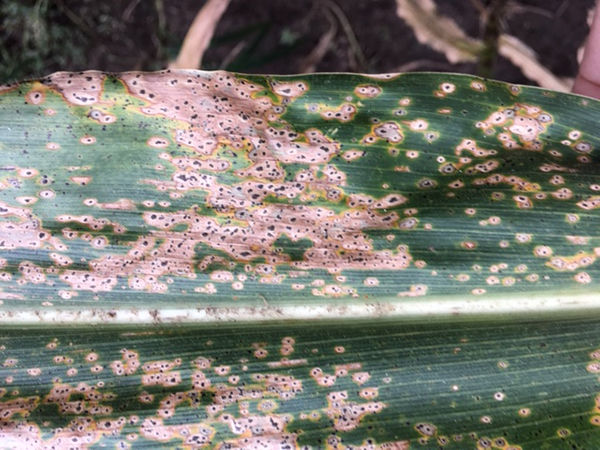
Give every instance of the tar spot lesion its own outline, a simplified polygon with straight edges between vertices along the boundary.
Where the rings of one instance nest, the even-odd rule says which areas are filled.
[[[323,119],[328,120],[336,120],[340,122],[347,122],[352,121],[357,111],[357,107],[351,103],[344,103],[336,108],[330,109],[326,107],[321,108],[320,115]]]
[[[101,109],[91,109],[88,114],[88,117],[93,120],[97,123],[104,125],[113,123],[117,120],[116,116],[110,113],[106,112]]]
[[[30,104],[35,105],[39,105],[43,103],[45,99],[45,88],[43,85],[39,85],[32,88],[25,96],[25,101]]]
[[[354,94],[360,98],[374,98],[378,96],[382,93],[382,89],[378,86],[374,85],[365,84],[356,86],[354,90]]]

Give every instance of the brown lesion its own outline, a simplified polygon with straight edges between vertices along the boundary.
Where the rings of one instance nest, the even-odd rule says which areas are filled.
[[[0,218],[10,220],[4,220],[0,221],[0,249],[12,250],[20,248],[28,248],[35,249],[40,248],[45,244],[56,250],[61,250],[65,248],[58,238],[52,236],[50,232],[42,227],[41,221],[33,213],[30,209],[12,206],[0,201]]]
[[[183,440],[183,444],[195,447],[208,445],[212,441],[215,431],[213,428],[203,423],[198,423],[182,425],[165,425],[162,418],[158,417],[147,417],[143,422],[139,428],[141,436],[147,439],[161,442],[165,442],[175,438]]]
[[[103,275],[85,270],[65,270],[59,275],[59,279],[69,285],[76,291],[83,290],[88,290],[94,292],[106,292],[111,291],[116,286],[118,281],[116,276],[110,275]]]
[[[136,372],[140,365],[139,355],[136,351],[124,348],[120,351],[122,355],[121,360],[115,360],[111,362],[110,367],[113,373],[118,376],[131,375]]]
[[[80,74],[65,72],[57,72],[43,79],[42,83],[52,89],[60,93],[67,103],[79,106],[87,106],[95,104],[99,102],[103,91],[103,85],[106,74],[96,71],[87,71]]]
[[[480,158],[491,156],[497,154],[497,150],[491,149],[486,149],[479,147],[474,139],[463,139],[459,145],[455,147],[455,154],[460,157],[463,151],[469,152],[472,156]]]
[[[216,424],[223,424],[235,435],[241,435],[250,441],[264,439],[272,443],[279,443],[287,439],[286,425],[292,421],[292,416],[268,413],[277,407],[276,399],[287,401],[302,391],[302,383],[292,376],[275,373],[255,374],[251,377],[255,383],[242,386],[235,386],[236,381],[230,377],[230,383],[213,383],[203,371],[211,366],[207,358],[198,358],[195,365],[198,369],[192,373],[193,390],[170,393],[161,399],[156,416],[145,419],[140,428],[140,434],[147,439],[165,441],[175,438],[184,440],[184,444],[190,442],[190,435],[199,434],[205,437],[199,441],[195,440],[196,444],[208,443],[213,436]],[[193,408],[201,405],[203,391],[213,393],[213,402],[206,407],[208,419],[203,422],[185,425],[165,425],[163,419],[173,416],[177,407],[188,402]],[[274,404],[262,415],[250,415],[248,409],[249,402],[263,401],[267,399]],[[239,417],[224,411],[227,406],[237,405],[240,411]],[[153,367],[165,366],[164,362],[156,362]]]
[[[211,155],[221,142],[225,142],[235,148],[244,147],[243,137],[256,135],[255,129],[264,129],[268,126],[265,117],[272,107],[272,101],[266,97],[252,98],[256,93],[262,90],[262,87],[224,72],[216,72],[211,74],[201,73],[164,72],[144,74],[134,72],[122,74],[121,78],[132,95],[145,101],[147,105],[140,108],[140,112],[147,115],[159,115],[179,122],[174,137],[179,144],[192,148],[200,154]]]
[[[404,138],[404,132],[401,125],[394,121],[387,121],[383,123],[378,123],[372,126],[371,132],[364,136],[363,137],[360,142],[364,145],[368,145],[373,144],[379,140],[383,140],[390,144],[399,144]]]
[[[477,178],[473,180],[472,184],[478,186],[492,186],[500,184],[507,184],[511,186],[514,191],[525,192],[537,192],[542,188],[538,183],[534,183],[524,178],[514,175],[505,175],[500,173],[496,173],[483,178]]]
[[[591,361],[587,364],[586,369],[589,373],[595,374],[595,375],[600,373],[600,349],[598,349],[592,352],[591,352],[589,356]],[[600,393],[597,393],[594,399],[594,406],[590,412],[590,416],[589,420],[591,424],[596,426],[600,426]]]
[[[357,110],[356,106],[352,103],[344,103],[334,109],[327,109],[325,108],[321,110],[320,115],[323,119],[328,120],[336,120],[342,122],[347,122],[352,121],[355,114],[356,114]]]
[[[45,88],[37,83],[35,83],[32,88],[32,89],[27,92],[25,96],[25,101],[32,105],[37,105],[42,104],[45,100]]]
[[[113,410],[110,406],[104,405],[100,403],[104,400],[111,400],[115,396],[111,394],[106,394],[99,391],[96,386],[91,386],[84,382],[80,382],[76,387],[66,383],[55,383],[48,393],[44,398],[43,402],[47,404],[56,404],[61,415],[86,415],[91,416],[100,415],[105,416],[111,414]],[[78,397],[83,396],[83,399],[72,400],[72,396]]]
[[[356,86],[354,90],[354,94],[360,98],[374,98],[378,96],[382,93],[382,89],[376,85],[363,84]]]
[[[88,114],[89,118],[102,125],[114,123],[118,119],[115,115],[106,112],[100,109],[91,109]]]
[[[181,383],[182,380],[180,371],[172,370],[181,365],[181,359],[177,359],[172,361],[163,360],[165,361],[153,361],[145,363],[141,366],[143,373],[141,380],[144,386],[160,385],[166,387],[175,386]]]
[[[591,196],[586,199],[578,202],[575,204],[580,208],[586,210],[591,210],[595,209],[600,208],[600,196]]]
[[[36,409],[39,405],[40,400],[39,396],[32,396],[26,397],[13,398],[13,399],[0,402],[0,421],[6,421],[12,419],[14,415],[19,415],[22,417],[26,417],[30,415],[32,411]]]
[[[281,118],[287,106],[309,88],[305,82],[272,82],[270,88],[278,97],[274,99],[260,94],[265,87],[227,73],[177,72],[165,71],[151,74],[127,73],[120,76],[131,95],[143,101],[144,105],[135,107],[139,114],[164,117],[173,121],[173,140],[194,151],[175,156],[165,152],[157,155],[175,169],[166,179],[139,180],[178,197],[197,191],[205,191],[205,206],[216,213],[209,215],[195,208],[176,212],[143,211],[142,218],[152,229],[130,245],[127,253],[104,254],[90,262],[87,270],[63,268],[71,263],[61,256],[54,258],[60,268],[58,278],[76,291],[106,292],[114,289],[121,278],[125,278],[130,289],[161,293],[169,288],[160,277],[171,275],[193,279],[207,271],[212,263],[232,264],[264,260],[264,264],[251,265],[248,271],[258,274],[262,283],[281,283],[284,277],[276,273],[278,265],[287,265],[296,270],[325,269],[334,274],[346,269],[371,270],[400,270],[408,268],[413,258],[405,246],[387,250],[375,250],[366,230],[413,229],[418,223],[417,218],[401,220],[396,212],[384,212],[409,200],[398,192],[378,198],[362,195],[346,196],[346,173],[331,161],[340,152],[341,144],[315,127],[299,133]],[[73,105],[99,103],[104,75],[97,71],[80,75],[59,73],[45,80],[49,87],[59,92]],[[90,215],[59,214],[55,219],[60,223],[76,222],[98,232],[111,224],[116,234],[126,231],[121,225]],[[307,238],[313,245],[297,261],[275,247],[275,242],[284,235],[295,242]],[[396,121],[373,125],[373,136],[393,144],[403,140],[402,128]],[[136,204],[126,197],[109,203],[88,198],[83,200],[86,206],[107,210],[137,210]],[[41,247],[40,239],[55,239],[22,217],[22,225],[3,222],[0,227],[22,227],[41,233],[31,245]],[[222,252],[219,261],[199,259],[195,249],[200,243]],[[340,285],[323,286],[319,292],[324,295],[355,295],[355,291]],[[373,97],[382,93],[376,85],[360,85],[355,92],[358,96]],[[146,145],[160,149],[170,146],[168,137],[151,136]],[[101,122],[108,113],[101,104],[89,110],[90,118]],[[231,171],[232,161],[228,156],[233,150],[247,166]],[[304,204],[323,198],[339,212],[327,207]],[[91,176],[72,176],[71,180],[83,185],[92,182]],[[307,168],[288,174],[288,164],[304,164]],[[222,173],[233,173],[240,181],[224,183]],[[95,242],[90,234],[90,243],[99,249],[109,242]],[[69,239],[83,238],[89,234],[73,232]],[[361,153],[347,155],[347,160],[359,157]],[[204,291],[213,292],[215,287],[206,285]]]
[[[175,260],[180,266],[179,275],[189,274],[188,269],[194,261],[196,245],[202,243],[226,253],[235,260],[249,262],[257,258],[265,258],[269,264],[284,264],[289,262],[288,256],[275,251],[274,242],[284,234],[294,241],[309,239],[314,246],[306,251],[303,261],[291,262],[294,267],[303,269],[322,268],[337,271],[349,268],[367,269],[402,269],[407,267],[412,259],[407,249],[374,251],[371,242],[363,233],[363,229],[394,229],[398,221],[397,213],[379,214],[371,210],[355,209],[336,214],[331,210],[322,207],[280,204],[249,210],[238,210],[237,219],[245,222],[247,226],[221,225],[213,218],[198,214],[192,211],[175,213],[145,212],[144,217],[147,224],[160,230],[152,232],[153,237],[163,239],[163,243],[152,255],[157,267],[161,267],[161,256],[168,260],[164,271],[144,271],[158,275],[170,273]],[[171,228],[187,224],[187,231],[171,232]],[[112,258],[110,272],[115,273],[114,263],[118,260]],[[135,267],[128,263],[127,273],[131,273]]]
[[[84,448],[97,442],[104,436],[117,435],[121,433],[126,421],[124,417],[117,419],[109,419],[103,418],[96,421],[91,417],[76,417],[70,421],[67,425],[59,429],[56,429],[52,437],[45,439],[42,435],[41,431],[37,424],[29,422],[18,421],[6,421],[0,422],[0,439],[6,442],[27,442],[28,448],[40,448],[44,447],[57,448],[61,448],[64,446]]]
[[[350,431],[358,427],[360,422],[366,415],[380,413],[387,405],[382,402],[371,402],[357,403],[352,401],[348,401],[348,395],[347,391],[330,392],[327,396],[328,407],[325,411],[328,417],[334,421],[334,429],[338,431]]]
[[[596,261],[596,257],[600,254],[600,247],[597,252],[592,253],[581,251],[574,255],[566,256],[562,256],[556,255],[551,257],[545,264],[546,266],[558,271],[574,271],[592,264]]]
[[[46,276],[43,268],[30,261],[21,261],[18,267],[18,271],[20,272],[22,278],[17,282],[20,284],[25,284],[29,283],[36,284],[41,284],[46,282]]]
[[[546,132],[548,125],[553,122],[553,117],[536,105],[531,105],[523,103],[516,103],[513,105],[496,111],[483,121],[477,123],[476,126],[484,131],[485,134],[492,135],[497,133],[497,137],[505,148],[510,149],[520,149],[532,151],[542,151],[543,145],[540,136]]]
[[[288,99],[300,97],[302,95],[308,90],[308,86],[306,82],[302,81],[283,82],[281,81],[271,81],[270,86],[274,93],[280,96]]]

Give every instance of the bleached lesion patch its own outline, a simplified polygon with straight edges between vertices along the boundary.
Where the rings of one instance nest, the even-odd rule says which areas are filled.
[[[477,127],[483,130],[486,135],[492,135],[496,134],[503,147],[509,149],[521,149],[533,151],[541,151],[543,147],[541,136],[553,121],[553,117],[547,112],[542,110],[539,106],[522,103],[516,103],[508,108],[504,107],[494,112],[484,120],[476,123]]]
[[[87,71],[79,74],[64,72],[57,72],[42,80],[42,83],[54,90],[58,91],[64,98],[69,103],[80,106],[87,106],[95,104],[99,102],[103,89],[103,85],[106,75],[98,71]]]

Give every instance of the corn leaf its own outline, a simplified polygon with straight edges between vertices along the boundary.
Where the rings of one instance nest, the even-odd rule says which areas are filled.
[[[0,391],[0,439],[9,447],[156,446],[238,448],[542,448],[595,447],[600,440],[600,349],[597,210],[600,206],[598,159],[600,103],[584,97],[453,74],[255,76],[223,72],[165,71],[154,73],[56,73],[43,79],[0,87]]]

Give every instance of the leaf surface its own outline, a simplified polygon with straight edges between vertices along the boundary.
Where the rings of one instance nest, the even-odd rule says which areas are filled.
[[[453,74],[250,76],[224,72],[166,71],[154,73],[56,73],[43,79],[0,87],[0,317],[4,359],[0,429],[5,439],[67,440],[76,437],[81,445],[109,443],[234,446],[314,446],[454,446],[551,448],[596,442],[600,332],[593,319],[598,314],[598,217],[600,182],[597,167],[599,102],[582,97]]]

